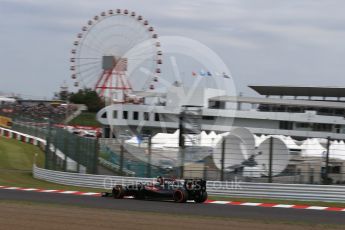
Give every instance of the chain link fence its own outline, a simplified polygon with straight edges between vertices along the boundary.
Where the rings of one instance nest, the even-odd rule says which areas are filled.
[[[195,147],[192,142],[186,139],[186,144],[183,148],[184,153],[183,164],[183,177],[200,177],[210,180],[230,181],[236,178],[241,181],[259,183],[273,183],[320,184],[336,184],[341,185],[345,184],[345,144],[343,140],[320,139],[316,142],[311,140],[296,140],[293,146],[287,144],[288,150],[274,137],[267,137],[264,141],[264,145],[253,147],[234,139],[219,140],[216,145],[209,143],[202,143],[203,146]],[[98,163],[109,169],[116,175],[127,175],[139,177],[154,177],[160,175],[168,177],[181,177],[181,168],[179,164],[181,158],[181,146],[171,147],[178,143],[178,138],[174,139],[147,138],[135,143],[128,139],[95,139],[82,137],[56,127],[47,120],[41,121],[23,121],[15,120],[12,125],[14,130],[35,136],[47,140],[48,144],[46,148],[46,168],[65,171],[96,173]]]
[[[99,147],[97,139],[78,136],[62,128],[57,127],[48,119],[43,121],[27,120],[14,119],[12,129],[16,131],[31,135],[46,140],[47,143],[44,149],[45,153],[45,168],[48,169],[76,172],[97,173],[97,167]]]
[[[244,143],[240,144],[239,140],[221,139],[215,147],[209,147],[211,143],[203,143],[204,146],[193,146],[192,142],[184,146],[183,171],[183,177],[200,177],[208,180],[231,181],[236,178],[241,181],[259,183],[282,183],[305,184],[336,184],[341,185],[345,184],[345,153],[344,144],[339,140],[326,139],[320,140],[321,144],[306,140],[296,141],[295,150],[290,146],[286,146],[276,137],[271,136],[266,138],[263,145],[259,147],[249,146]],[[121,172],[129,170],[135,173],[134,176],[145,177],[149,177],[158,175],[180,177],[181,173],[180,161],[181,157],[181,147],[176,146],[178,139],[162,139],[155,137],[151,141],[145,140],[141,140],[138,142],[129,139],[121,141],[114,139],[100,139],[101,152],[100,156],[118,166]],[[170,144],[175,147],[169,147]]]

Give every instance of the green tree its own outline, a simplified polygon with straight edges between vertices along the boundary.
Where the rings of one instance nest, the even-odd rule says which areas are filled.
[[[60,100],[63,101],[67,101],[71,94],[69,92],[65,91],[61,91],[59,92],[55,92],[54,95],[54,99]]]
[[[80,89],[79,91],[75,93],[71,93],[69,100],[71,103],[80,104],[84,104],[88,107],[88,111],[91,112],[97,112],[105,106],[104,100],[97,94],[97,92],[89,88],[83,88],[85,89]]]

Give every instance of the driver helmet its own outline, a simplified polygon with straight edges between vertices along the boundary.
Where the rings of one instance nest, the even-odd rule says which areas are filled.
[[[160,176],[157,177],[157,182],[161,185],[163,185],[164,182],[162,177]]]

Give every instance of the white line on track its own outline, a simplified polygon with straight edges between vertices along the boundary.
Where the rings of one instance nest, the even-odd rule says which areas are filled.
[[[78,193],[78,191],[63,191],[58,193],[65,194],[71,194]]]
[[[245,202],[247,203],[243,203],[240,205],[247,206],[258,206],[263,204],[261,203],[257,203]]]
[[[17,187],[6,187],[3,189],[12,190],[18,190],[22,188]]]
[[[231,202],[229,201],[213,201],[209,203],[213,204],[227,204]]]
[[[86,193],[81,193],[80,195],[90,196],[95,195],[100,195],[100,193],[88,192],[84,192]]]
[[[296,205],[289,205],[283,204],[279,204],[272,207],[279,208],[290,208]]]
[[[324,210],[328,208],[329,207],[315,206],[309,206],[311,207],[307,207],[306,209],[315,210]]]
[[[19,190],[26,191],[36,191],[40,189],[32,188],[24,188]]]

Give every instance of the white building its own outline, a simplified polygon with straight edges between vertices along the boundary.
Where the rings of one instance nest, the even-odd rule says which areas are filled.
[[[143,133],[151,134],[159,132],[174,132],[178,127],[178,118],[184,105],[200,107],[200,121],[201,129],[207,131],[224,132],[228,131],[233,127],[246,127],[256,134],[268,134],[289,136],[300,139],[311,137],[325,138],[329,137],[340,140],[345,140],[345,88],[325,87],[303,87],[281,86],[249,86],[264,97],[240,97],[226,96],[225,91],[213,89],[205,89],[197,91],[187,97],[185,95],[186,89],[181,86],[174,86],[166,93],[159,93],[141,92],[137,94],[144,98],[144,104],[115,104],[105,107],[97,115],[97,119],[104,125],[106,137],[108,127],[113,126],[119,132],[130,130]]]

